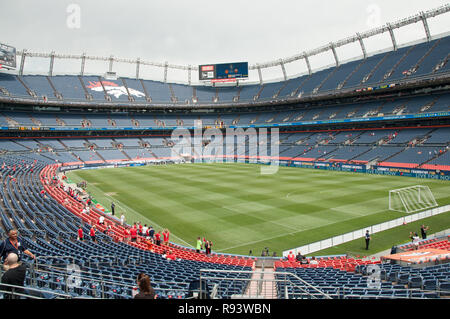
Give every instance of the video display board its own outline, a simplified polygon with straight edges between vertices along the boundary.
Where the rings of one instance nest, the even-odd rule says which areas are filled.
[[[237,79],[248,78],[248,62],[237,62],[233,63],[225,63],[219,64],[199,65],[199,80],[214,80]]]
[[[0,65],[10,68],[16,68],[16,48],[5,44],[0,43]]]

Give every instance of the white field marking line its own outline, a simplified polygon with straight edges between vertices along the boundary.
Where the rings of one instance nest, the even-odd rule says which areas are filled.
[[[162,229],[163,229],[163,227],[144,216],[128,206],[117,199],[114,198],[101,191],[100,189],[95,186],[93,187],[96,189],[102,194],[111,199],[121,208],[125,211],[130,211],[134,213],[135,216],[136,214],[138,218],[140,217],[153,225],[154,225]],[[170,235],[178,239],[182,242],[190,247],[194,247],[193,245],[188,243],[181,238],[175,235],[171,232]],[[90,187],[93,184],[89,184]],[[126,207],[126,209],[123,208]]]
[[[291,235],[302,232],[307,231],[311,231],[311,230],[325,226],[329,226],[334,224],[335,223],[331,223],[326,225],[321,225],[316,227],[300,230],[298,230],[294,232],[287,233],[283,233],[283,234],[265,238],[260,240],[247,242],[240,245],[231,246],[229,247],[218,250],[215,251],[220,252],[221,252],[225,251],[239,247],[246,246],[252,244],[257,243],[282,237],[289,235]],[[385,211],[386,210],[379,210],[368,215],[370,215],[378,213]],[[341,221],[349,220],[353,218],[354,217],[350,217],[350,218],[344,219]],[[384,222],[389,222],[390,220],[386,221]]]

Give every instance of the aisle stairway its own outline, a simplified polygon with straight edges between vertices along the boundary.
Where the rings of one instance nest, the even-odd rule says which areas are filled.
[[[249,298],[274,299],[278,298],[277,297],[277,293],[274,272],[273,268],[267,268],[263,270],[256,268],[256,270],[253,274],[250,283],[247,288],[245,292],[245,296]]]

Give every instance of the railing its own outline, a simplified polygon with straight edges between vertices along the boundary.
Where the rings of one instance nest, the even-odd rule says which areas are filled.
[[[439,207],[414,214],[402,217],[379,224],[368,226],[358,230],[309,244],[284,251],[282,256],[287,256],[291,250],[296,254],[300,252],[305,255],[348,242],[356,239],[363,238],[367,229],[372,234],[403,225],[405,223],[409,223],[450,211],[450,205]]]
[[[31,267],[29,271],[30,271],[31,282],[33,286],[38,286],[38,277],[45,275],[59,277],[61,285],[69,297],[73,298],[70,294],[71,291],[79,291],[83,290],[81,283],[86,282],[91,283],[91,295],[86,295],[86,297],[100,298],[103,299],[107,298],[106,295],[107,287],[117,290],[122,292],[122,296],[131,297],[132,291],[136,289],[136,284],[130,280],[126,283],[123,282],[123,278],[111,275],[107,275],[100,272],[84,271],[75,265],[69,265],[65,268],[62,268],[43,264],[38,270],[38,267]],[[164,281],[163,282],[153,281],[151,283],[156,292],[174,292],[175,294],[182,294],[186,295],[188,291],[188,283]],[[185,285],[186,289],[178,288],[158,288],[159,284],[164,285],[176,284],[177,285]],[[49,290],[40,290],[46,294]]]
[[[113,255],[93,255],[88,257],[88,264],[90,268],[92,262],[96,264],[107,264],[109,263],[110,265],[114,264],[118,265],[118,257]],[[112,258],[112,261],[109,262],[105,261],[92,261],[92,259],[99,259],[97,258],[103,259],[107,259]]]
[[[29,287],[20,286],[7,284],[1,284],[0,289],[0,293],[2,293],[4,299],[23,299],[21,298],[30,299],[47,299],[51,298],[64,299],[72,299],[73,297],[69,294],[63,294],[52,291],[41,289]]]
[[[198,290],[198,297],[203,298],[207,292],[203,289],[208,286],[208,281],[210,282],[219,283],[219,287],[217,289],[217,295],[222,297],[222,294],[226,294],[228,290],[237,291],[242,291],[242,293],[231,294],[231,299],[244,298],[271,298],[276,299],[280,298],[288,300],[289,294],[285,294],[284,296],[278,296],[275,289],[275,294],[269,294],[267,288],[277,284],[282,283],[293,286],[305,292],[306,295],[310,293],[304,288],[308,288],[314,291],[317,296],[326,299],[332,299],[329,295],[300,278],[294,274],[286,272],[274,273],[276,275],[283,275],[284,279],[263,279],[264,272],[256,271],[233,271],[200,269],[200,286]],[[252,281],[257,281],[257,291],[253,294],[251,290],[244,294],[244,287],[248,287]],[[220,283],[224,283],[227,282],[227,288],[220,287]],[[250,275],[256,275],[261,277],[257,279],[252,279]],[[292,281],[294,280],[301,282],[303,286],[300,286]],[[239,278],[238,275],[248,275],[248,278]],[[232,275],[232,277],[226,278],[222,277],[225,275]]]

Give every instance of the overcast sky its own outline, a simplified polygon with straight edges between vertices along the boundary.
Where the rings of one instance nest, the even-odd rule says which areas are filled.
[[[16,0],[0,2],[0,42],[33,52],[48,52],[110,56],[134,59],[138,57],[144,60],[182,65],[196,65],[210,63],[248,61],[250,65],[288,57],[373,28],[443,5],[448,2],[439,0],[375,0],[371,1],[353,0],[328,1],[274,0],[150,0],[107,1],[101,0]],[[421,22],[395,33],[400,44],[424,38],[425,34]],[[448,13],[428,21],[432,35],[450,31],[450,20]],[[387,33],[366,41],[367,50],[371,52],[392,46]],[[56,60],[55,73],[80,72],[80,61]],[[338,49],[339,58],[344,61],[362,54],[358,43]],[[29,59],[25,70],[29,72],[48,72],[48,60]],[[333,63],[333,55],[329,53],[310,59],[314,69]],[[146,67],[141,70],[141,76],[158,80],[163,79],[163,69]],[[285,65],[289,76],[306,72],[305,62],[301,61]],[[135,76],[135,66],[130,64],[118,64],[113,67],[121,76]],[[86,66],[86,73],[102,73],[107,70],[108,63],[89,62]],[[169,70],[168,81],[187,81],[187,72]],[[262,71],[265,79],[282,77],[281,69],[277,67]],[[257,72],[250,72],[251,79],[257,78]],[[193,80],[198,79],[198,73],[192,73]]]

